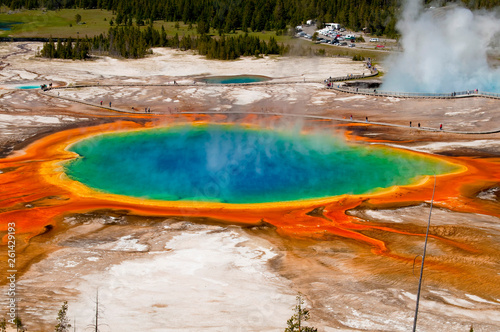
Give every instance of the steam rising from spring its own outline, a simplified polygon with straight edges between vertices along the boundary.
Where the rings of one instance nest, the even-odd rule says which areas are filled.
[[[495,42],[500,35],[500,21],[495,13],[483,11],[474,11],[454,5],[441,8],[434,8],[424,9],[421,0],[407,0],[404,5],[402,16],[396,26],[402,35],[401,43],[404,51],[391,56],[386,64],[388,71],[382,86],[383,91],[445,93],[456,91],[464,91],[477,89],[481,91],[500,92],[500,69],[491,68],[488,63],[488,55],[495,46]]]

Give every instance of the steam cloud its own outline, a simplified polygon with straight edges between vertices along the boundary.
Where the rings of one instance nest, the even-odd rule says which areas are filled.
[[[494,12],[474,11],[454,5],[441,8],[424,8],[421,0],[407,0],[404,5],[402,16],[396,26],[402,35],[401,43],[404,51],[391,56],[385,65],[389,69],[382,86],[383,91],[444,93],[471,90],[477,89],[481,91],[500,92],[500,69],[492,69],[488,63],[488,54],[494,50],[496,41],[500,35],[500,20]]]

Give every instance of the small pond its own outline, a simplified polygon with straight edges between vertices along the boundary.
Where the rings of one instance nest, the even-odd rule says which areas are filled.
[[[18,86],[15,88],[20,89],[40,89],[40,85],[25,85],[21,86]]]
[[[17,24],[22,24],[22,22],[0,22],[0,31],[7,31],[11,30],[12,27]]]
[[[237,84],[252,83],[269,81],[271,78],[265,76],[251,75],[236,75],[234,76],[215,76],[207,77],[199,79],[199,81],[204,83],[211,84]]]

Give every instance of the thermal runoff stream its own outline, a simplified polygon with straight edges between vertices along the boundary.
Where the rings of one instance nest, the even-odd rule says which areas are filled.
[[[81,141],[72,146],[71,150],[81,156],[65,164],[66,173],[69,177],[101,192],[150,199],[170,201],[200,201],[239,204],[276,202],[314,199],[347,194],[365,194],[396,185],[409,185],[419,180],[423,176],[457,171],[458,167],[442,160],[386,147],[348,144],[342,139],[322,133],[304,134],[299,131],[276,131],[232,125],[206,125],[181,125],[169,127],[99,135]]]

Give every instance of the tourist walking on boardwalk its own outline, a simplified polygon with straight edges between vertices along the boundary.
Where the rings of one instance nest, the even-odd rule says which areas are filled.
[[[440,130],[442,130],[443,125],[441,123],[440,126]]]
[[[370,122],[368,120],[368,117],[365,117],[366,122]]]
[[[100,104],[102,107],[103,102],[101,99]]]
[[[109,107],[111,107],[111,103],[112,104],[110,100],[109,105]]]
[[[420,123],[418,123],[418,128],[420,128]]]
[[[410,121],[409,125],[410,123],[410,127],[412,127],[412,121]]]

